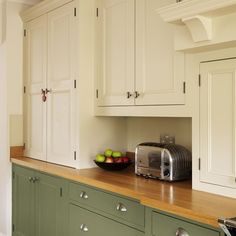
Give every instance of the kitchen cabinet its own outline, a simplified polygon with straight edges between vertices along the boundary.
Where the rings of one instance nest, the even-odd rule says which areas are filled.
[[[62,236],[66,235],[67,213],[66,207],[67,207],[66,201],[67,197],[67,184],[64,180],[22,167],[14,165],[13,168],[13,235],[16,236],[20,235],[23,236],[49,236],[53,235],[58,236]]]
[[[199,161],[200,173],[200,181],[202,182],[220,186],[224,186],[232,189],[236,189],[236,184],[235,179],[236,175],[235,140],[235,129],[236,125],[235,118],[235,103],[236,99],[235,95],[236,65],[236,59],[231,59],[227,60],[222,60],[203,63],[200,64],[201,84],[199,88],[200,94],[200,157]]]
[[[95,236],[93,235],[110,236],[111,234],[114,236],[118,236],[122,235],[127,236],[144,236],[144,233],[135,229],[110,219],[102,216],[102,215],[89,211],[78,206],[71,204],[69,206],[69,222],[70,236],[78,236],[82,235]]]
[[[187,235],[196,236],[202,235],[203,236],[222,236],[224,235],[222,231],[218,229],[207,227],[206,225],[202,225],[198,224],[195,222],[188,221],[187,219],[181,219],[175,216],[171,215],[168,214],[164,212],[160,212],[153,209],[148,208],[146,212],[147,222],[147,233],[146,235],[164,236],[168,236],[172,235],[181,236]]]
[[[74,0],[34,19],[25,22],[25,35],[24,39],[25,51],[25,74],[26,78],[25,83],[26,118],[25,155],[34,158],[64,165],[71,166],[75,166],[75,157],[76,153],[75,144],[75,111],[76,81],[75,62],[76,64],[76,10]]]
[[[154,105],[185,105],[185,99],[186,85],[185,76],[185,53],[174,51],[174,30],[173,26],[166,24],[156,12],[158,8],[175,2],[175,0],[128,0],[124,1],[118,0],[100,0],[98,5],[97,28],[98,42],[97,40],[98,56],[98,78],[96,95],[98,100],[98,106]]]

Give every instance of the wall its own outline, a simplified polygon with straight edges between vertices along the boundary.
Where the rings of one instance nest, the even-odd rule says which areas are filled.
[[[174,135],[176,144],[180,144],[191,150],[192,144],[192,127],[191,129],[192,123],[191,118],[127,118],[127,150],[133,152],[134,152],[136,145],[142,142],[149,142],[147,141],[156,142],[160,142],[160,134],[165,134]]]

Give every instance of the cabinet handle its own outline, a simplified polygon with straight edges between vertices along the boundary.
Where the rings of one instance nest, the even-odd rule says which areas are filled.
[[[127,212],[127,209],[122,203],[118,203],[117,207],[116,208],[117,211],[126,212]]]
[[[138,98],[140,95],[138,91],[135,91],[134,96],[136,98]]]
[[[87,196],[86,192],[82,191],[80,195],[80,198],[87,199],[88,199],[88,194]]]
[[[80,230],[84,232],[88,232],[88,228],[85,224],[81,224],[80,229]]]
[[[46,95],[46,91],[43,89],[41,89],[42,99],[43,102],[46,102],[47,99]]]
[[[33,177],[32,180],[33,184],[34,183],[40,180],[38,177]]]
[[[128,90],[127,95],[127,99],[130,99],[128,98],[132,97],[132,95]]]
[[[188,232],[183,229],[184,228],[179,227],[176,232],[176,236],[189,236]]]
[[[45,93],[47,94],[52,92],[52,89],[47,89],[46,87]]]
[[[34,178],[30,177],[28,178],[29,182],[32,182],[34,180],[32,179]]]

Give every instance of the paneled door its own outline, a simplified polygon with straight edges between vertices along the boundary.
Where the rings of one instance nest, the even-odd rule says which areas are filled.
[[[32,179],[34,173],[33,171],[25,168],[17,167],[19,166],[14,166],[13,169],[13,183],[12,181],[13,187],[12,196],[13,202],[12,200],[13,207],[12,205],[13,213],[12,219],[13,227],[13,236],[30,236],[35,235],[34,226],[35,226],[34,217],[34,193],[35,195],[34,186]]]
[[[25,155],[33,158],[42,160],[46,160],[46,103],[42,101],[42,89],[46,89],[47,63],[47,16],[44,15],[40,17],[33,20],[26,24],[26,30],[24,39],[25,61],[25,65],[26,85],[26,92],[25,96],[26,106],[26,122],[25,120],[26,128],[26,135],[25,142],[26,146]]]
[[[98,31],[99,39],[97,39],[98,63],[98,89],[97,94],[99,106],[134,105],[134,98],[133,94],[134,90],[134,39],[135,41],[134,32],[134,14],[135,16],[134,0],[99,0],[100,5],[97,18],[98,24]]]
[[[135,89],[139,95],[135,102],[136,105],[178,105],[185,104],[185,60],[185,56],[183,52],[176,52],[174,49],[174,26],[166,23],[162,19],[158,14],[156,10],[160,7],[177,2],[175,0],[136,0],[136,84]]]
[[[48,67],[47,86],[48,90],[47,109],[47,161],[69,166],[74,166],[75,138],[75,134],[76,130],[75,123],[76,116],[75,111],[75,95],[76,91],[75,87],[76,79],[75,67],[76,45],[76,30],[75,26],[76,22],[76,18],[74,14],[74,9],[75,3],[72,2],[64,6],[53,11],[48,14]]]
[[[235,180],[236,176],[236,161],[235,154],[236,141],[235,137],[236,125],[235,115],[236,101],[236,59],[229,59],[231,60],[226,60],[203,63],[200,64],[201,81],[200,94],[200,156],[201,160],[200,179],[202,182],[211,183],[218,185],[231,187],[232,188],[236,188],[236,184]]]

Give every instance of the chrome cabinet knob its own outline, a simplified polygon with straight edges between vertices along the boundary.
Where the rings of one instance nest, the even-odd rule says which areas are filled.
[[[88,228],[85,224],[81,224],[80,229],[80,230],[84,232],[88,232]]]
[[[88,199],[88,196],[85,191],[82,191],[80,194],[80,198],[87,199]]]
[[[29,177],[28,179],[30,183],[31,182],[33,181],[33,177]]]
[[[117,211],[126,212],[127,212],[127,208],[125,207],[126,206],[121,203],[118,203],[117,207],[116,208]]]
[[[33,177],[32,180],[33,184],[34,183],[40,180],[41,179],[37,177]]]
[[[184,228],[179,227],[176,232],[176,236],[189,236],[188,232],[183,229]]]

